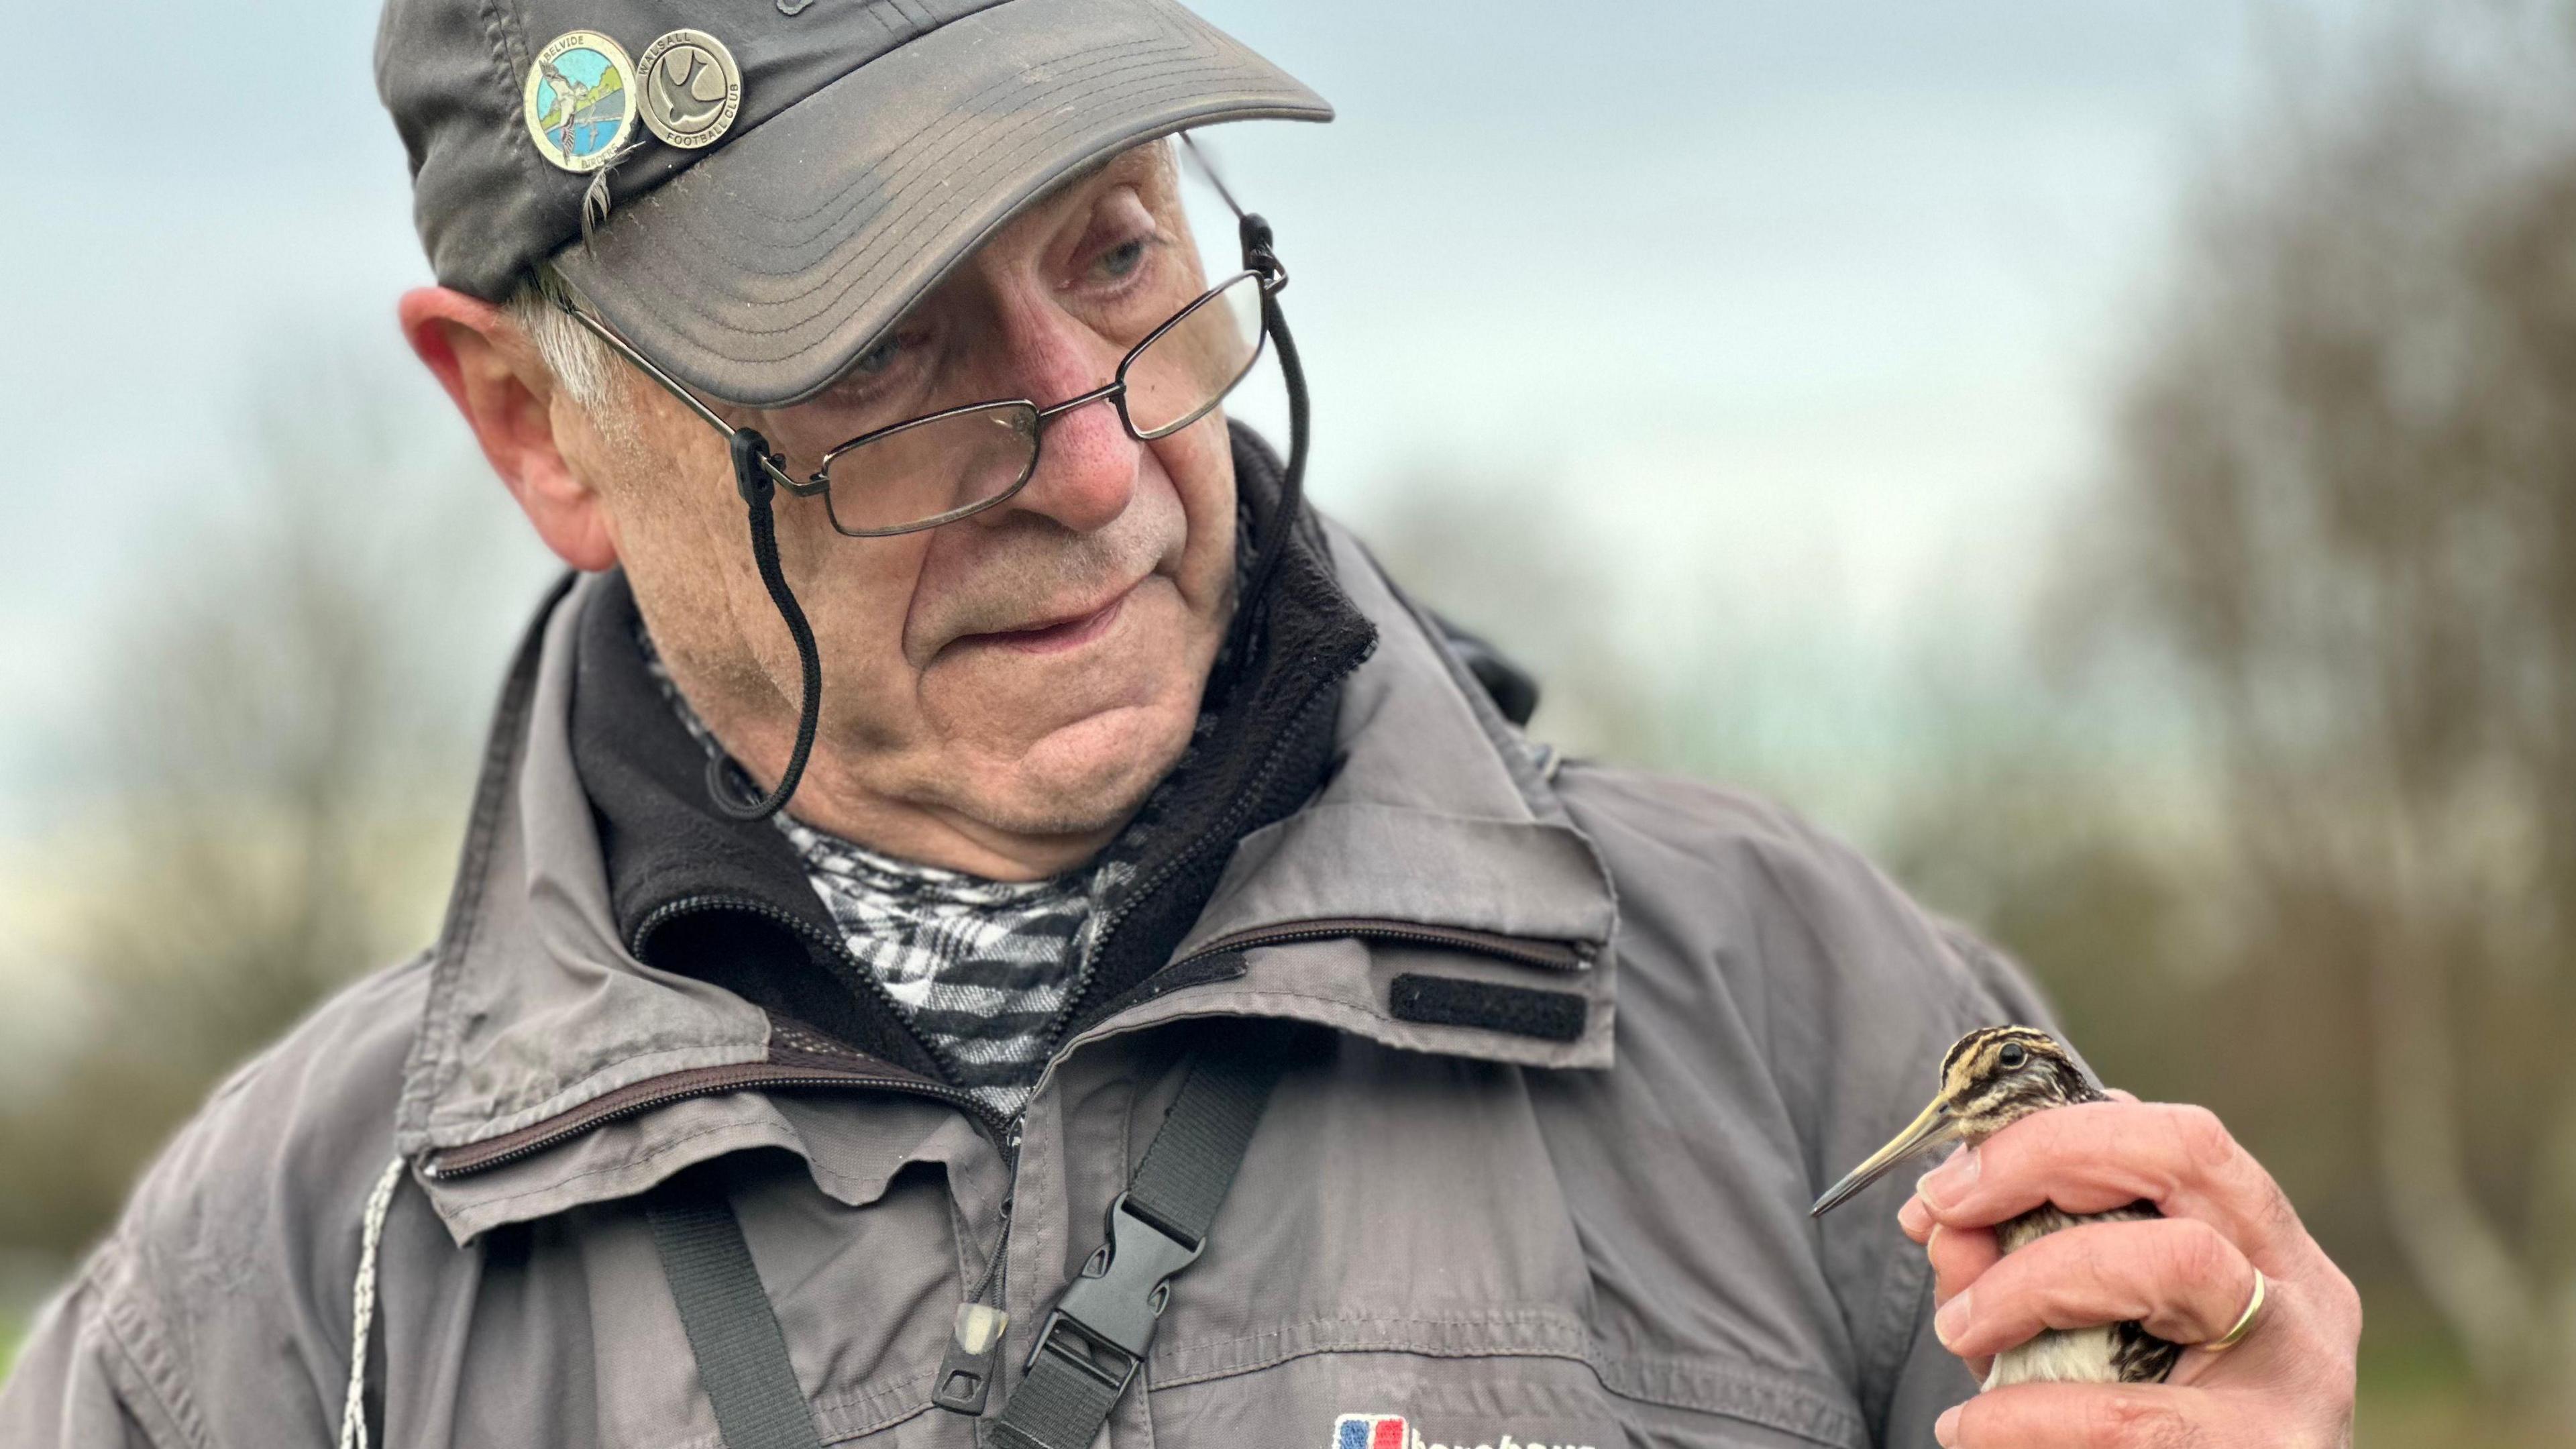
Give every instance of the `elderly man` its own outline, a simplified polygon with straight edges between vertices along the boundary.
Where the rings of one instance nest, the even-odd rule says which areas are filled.
[[[1282,304],[1290,248],[1253,216],[1205,267],[1178,200],[1181,130],[1224,120],[1329,117],[1323,101],[1167,0],[390,1],[378,56],[439,284],[404,297],[401,323],[537,531],[578,576],[540,611],[506,686],[446,927],[429,952],[353,986],[223,1088],[142,1183],[123,1221],[34,1333],[0,1408],[8,1445],[920,1446],[1429,1449],[1445,1447],[2338,1445],[2348,1442],[2358,1302],[2269,1180],[2204,1111],[2115,1100],[2036,1115],[1894,1196],[1815,1223],[1809,1199],[1911,1115],[1946,1044],[1968,1027],[2041,1014],[2015,972],[1790,817],[1722,791],[1554,759],[1495,704],[1504,670],[1408,601],[1353,538],[1301,507],[1304,395]],[[2042,1329],[2128,1320],[2188,1347],[2168,1384],[1976,1386],[1970,1367]],[[1267,347],[1285,371],[1295,423],[1285,463],[1220,408]],[[2083,1213],[2145,1198],[2163,1219],[2088,1225],[1997,1260],[1992,1225],[2048,1200]]]

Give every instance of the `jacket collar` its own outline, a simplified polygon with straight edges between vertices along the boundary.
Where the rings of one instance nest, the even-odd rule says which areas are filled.
[[[619,937],[641,962],[722,985],[772,1015],[816,1028],[830,1041],[931,1080],[950,1080],[950,1066],[841,945],[841,930],[812,890],[803,861],[770,822],[734,820],[713,808],[706,790],[706,749],[680,722],[645,664],[631,592],[615,572],[591,596],[580,619],[571,735],[576,767],[595,810]],[[1206,903],[1234,846],[1248,833],[1284,819],[1317,793],[1334,750],[1337,697],[1345,679],[1375,646],[1376,632],[1336,584],[1324,541],[1308,520],[1291,530],[1275,578],[1212,679],[1191,747],[1107,850],[1097,907],[1103,919],[1071,1006],[1080,1021],[1165,966]],[[1280,463],[1252,433],[1233,434],[1237,487],[1254,515],[1267,519],[1279,495]]]
[[[1545,780],[1540,756],[1502,716],[1445,642],[1438,623],[1401,594],[1351,533],[1327,525],[1338,575],[1355,608],[1379,627],[1380,648],[1343,691],[1335,737],[1341,766],[1305,810],[1242,840],[1198,925],[1181,944],[1183,957],[1215,940],[1311,918],[1380,918],[1567,945],[1586,961],[1608,944],[1616,918],[1608,874]]]
[[[612,571],[587,591],[577,619],[570,738],[574,764],[596,821],[611,915],[624,950],[654,967],[722,987],[772,1016],[810,1024],[838,1043],[916,1075],[936,1078],[940,1071],[922,1041],[892,1012],[863,1009],[872,998],[836,941],[838,928],[808,883],[805,868],[786,836],[767,821],[737,821],[714,810],[706,789],[707,756],[652,679],[637,639],[638,617],[625,577]]]
[[[1344,683],[1335,710],[1330,778],[1302,809],[1242,837],[1163,970],[1103,995],[1073,1044],[1183,1016],[1260,1014],[1314,1020],[1395,1046],[1539,1066],[1600,1068],[1610,1061],[1616,909],[1606,871],[1545,783],[1536,759],[1415,609],[1346,532],[1324,526],[1334,589],[1378,633],[1378,648]],[[916,1065],[813,1037],[716,981],[638,961],[619,922],[600,825],[577,768],[571,724],[582,688],[578,631],[609,580],[592,576],[558,590],[529,630],[504,689],[423,1016],[407,1065],[397,1144],[423,1166],[432,1200],[460,1241],[493,1225],[638,1191],[691,1162],[753,1144],[802,1149],[792,1114],[748,1086],[830,1077],[922,1086]],[[1579,999],[1573,1033],[1528,1034],[1392,1006],[1398,978],[1428,976]],[[883,1187],[836,1177],[825,1190],[861,1197]],[[929,1131],[943,1118],[906,1109],[886,1115]]]

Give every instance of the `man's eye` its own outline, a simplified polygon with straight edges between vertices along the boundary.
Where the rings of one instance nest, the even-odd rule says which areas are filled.
[[[889,367],[900,353],[903,346],[903,338],[898,334],[887,336],[860,356],[852,367],[857,374],[877,374]]]
[[[1098,265],[1105,274],[1112,278],[1123,279],[1133,274],[1143,263],[1148,242],[1142,238],[1131,240],[1109,250],[1101,256]]]

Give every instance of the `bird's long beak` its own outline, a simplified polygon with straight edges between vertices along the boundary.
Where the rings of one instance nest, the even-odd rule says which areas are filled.
[[[1820,1196],[1811,1209],[1811,1217],[1818,1217],[1865,1189],[1904,1160],[1958,1139],[1958,1129],[1942,1101],[1936,1099],[1911,1124]]]

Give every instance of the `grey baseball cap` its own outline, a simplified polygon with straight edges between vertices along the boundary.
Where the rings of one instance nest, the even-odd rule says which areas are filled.
[[[733,403],[775,407],[808,398],[838,377],[902,312],[1021,207],[1073,172],[1146,140],[1207,123],[1252,118],[1331,119],[1331,107],[1305,86],[1171,0],[387,0],[376,44],[377,85],[410,154],[417,226],[440,283],[498,301],[547,257],[612,326],[680,380]],[[608,212],[580,247],[586,193]]]

